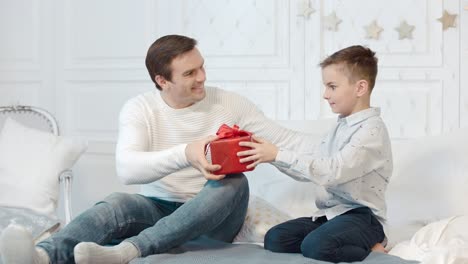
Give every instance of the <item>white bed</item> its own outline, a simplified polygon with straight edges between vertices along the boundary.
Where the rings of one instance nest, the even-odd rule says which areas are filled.
[[[459,129],[450,133],[407,140],[393,140],[394,172],[387,191],[388,221],[385,226],[388,239],[387,249],[391,255],[432,264],[443,264],[468,263],[468,195],[468,129]],[[266,165],[262,165],[252,172],[247,173],[250,182],[252,198],[245,225],[235,241],[240,242],[262,242],[264,234],[269,227],[290,218],[309,215],[314,208],[314,184],[308,183],[296,182],[273,167]],[[319,121],[286,121],[281,123],[287,127],[311,133],[320,138],[335,120],[328,119]]]
[[[385,226],[388,239],[387,249],[391,254],[372,253],[363,263],[402,263],[457,264],[468,263],[468,208],[466,204],[468,197],[468,129],[460,129],[451,133],[409,140],[394,140],[392,144],[394,160],[394,174],[387,191],[388,213],[388,221]],[[263,236],[271,226],[292,218],[309,215],[314,209],[314,185],[310,183],[296,182],[270,165],[261,165],[252,172],[247,173],[251,189],[251,198],[246,220],[233,245],[205,240],[193,241],[165,254],[154,255],[138,259],[131,263],[314,263],[326,263],[305,258],[298,254],[277,254],[262,249]],[[318,140],[335,120],[328,119],[317,121],[289,121],[281,122],[286,127],[314,134]]]
[[[468,129],[460,129],[447,134],[410,140],[396,140],[392,142],[394,158],[394,173],[387,192],[388,220],[386,227],[389,255],[373,253],[362,263],[402,263],[406,264],[419,262],[431,264],[451,264],[468,263],[468,207],[465,203],[468,199]],[[202,239],[190,242],[165,254],[154,255],[134,260],[133,263],[325,263],[305,258],[298,254],[277,254],[262,249],[263,236],[268,229],[274,225],[292,218],[309,215],[314,209],[314,185],[310,183],[296,182],[270,165],[262,165],[247,174],[251,189],[251,197],[246,220],[234,243],[230,244]],[[335,120],[322,120],[320,121],[290,121],[282,122],[286,127],[315,134],[317,141]]]

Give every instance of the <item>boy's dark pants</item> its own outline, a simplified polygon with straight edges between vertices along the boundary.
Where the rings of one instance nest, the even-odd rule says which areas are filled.
[[[295,253],[301,253],[306,257],[329,262],[346,262],[361,261],[367,257],[375,244],[383,241],[385,236],[383,227],[368,207],[361,207],[349,211],[328,221],[325,216],[319,218],[314,221],[309,217],[303,217],[291,220],[275,226],[269,230],[265,236],[264,248],[274,252]]]

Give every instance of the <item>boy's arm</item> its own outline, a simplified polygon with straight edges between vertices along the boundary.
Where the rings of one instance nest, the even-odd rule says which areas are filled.
[[[248,169],[256,167],[259,163],[269,163],[275,160],[275,156],[276,157],[279,150],[277,146],[271,143],[264,139],[254,136],[252,136],[255,142],[243,141],[239,142],[239,145],[245,147],[250,148],[249,150],[241,151],[236,154],[240,157],[240,162],[242,163],[249,162],[253,162],[245,167]]]
[[[274,162],[280,150],[276,145],[264,139],[253,136],[256,142],[251,142],[245,141],[239,142],[239,145],[250,148],[249,150],[241,151],[237,153],[240,159],[240,163],[253,162],[245,167],[250,168],[256,167],[259,163],[271,163],[275,166],[281,171],[284,172],[296,180],[301,181],[310,181],[308,175],[304,175],[298,172],[293,171],[283,167],[279,166]],[[297,155],[303,156],[308,155],[305,153],[301,154],[295,153]]]
[[[385,126],[383,124],[374,127],[373,129],[359,129],[345,146],[332,157],[320,157],[316,155],[304,155],[292,151],[280,149],[276,157],[275,164],[283,172],[298,180],[304,180],[306,178],[320,185],[325,186],[338,185],[363,176],[373,171],[383,167],[387,163],[392,163],[391,154],[390,143]]]

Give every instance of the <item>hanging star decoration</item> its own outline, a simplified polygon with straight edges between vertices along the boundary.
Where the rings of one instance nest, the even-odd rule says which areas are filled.
[[[298,14],[298,16],[302,16],[305,18],[309,18],[311,14],[315,12],[316,10],[311,7],[310,4],[309,0],[303,0],[303,1],[299,3]]]
[[[327,30],[334,31],[338,31],[338,25],[343,21],[337,17],[335,12],[332,12],[331,14],[325,17],[324,18],[324,26]]]
[[[380,34],[383,30],[383,28],[382,28],[378,25],[376,20],[375,19],[372,23],[367,26],[364,27],[366,31],[366,38],[369,39],[373,39],[377,40],[380,38]]]
[[[400,40],[405,38],[412,39],[412,33],[415,28],[415,26],[409,25],[406,21],[402,21],[399,27],[395,28],[396,31],[398,31]]]
[[[443,26],[443,30],[445,31],[446,30],[450,27],[456,28],[455,23],[455,22],[457,15],[455,14],[451,14],[446,11],[448,10],[444,10],[443,15],[443,16],[438,19],[437,20],[441,22]]]

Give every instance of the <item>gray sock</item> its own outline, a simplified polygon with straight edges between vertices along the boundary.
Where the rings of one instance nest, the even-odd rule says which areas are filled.
[[[135,258],[139,257],[139,252],[137,248],[131,243],[127,242],[123,242],[116,246],[101,246],[95,243],[91,242],[81,242],[75,246],[74,251],[75,263],[80,264],[101,263],[124,264],[128,263]]]
[[[50,260],[48,254],[42,249],[34,246],[33,239],[31,234],[28,230],[21,226],[12,224],[7,227],[2,233],[0,239],[0,253],[2,260],[4,264],[49,264]]]

